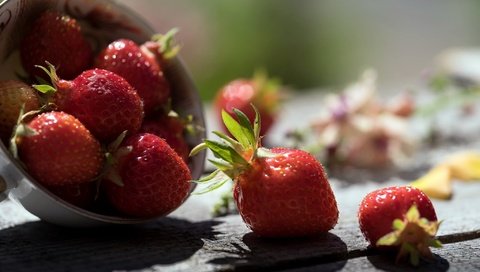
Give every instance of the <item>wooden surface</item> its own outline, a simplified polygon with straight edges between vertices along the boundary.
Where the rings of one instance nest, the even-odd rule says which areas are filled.
[[[0,271],[302,271],[407,271],[415,269],[407,265],[394,265],[393,256],[388,256],[367,248],[367,244],[360,232],[356,216],[359,203],[365,194],[379,187],[404,184],[426,171],[428,167],[456,150],[473,149],[480,150],[480,141],[475,140],[476,125],[463,131],[462,138],[448,138],[441,146],[420,152],[413,158],[412,163],[401,168],[370,171],[355,169],[342,169],[329,173],[340,211],[339,221],[335,229],[323,235],[306,239],[268,240],[257,238],[247,229],[238,215],[214,218],[210,214],[212,205],[216,202],[221,191],[209,195],[191,196],[184,205],[169,216],[144,225],[130,226],[113,226],[90,229],[71,229],[58,227],[40,221],[15,203],[8,201],[0,202]],[[424,262],[414,271],[480,271],[480,197],[480,183],[456,183],[454,185],[454,198],[448,201],[434,201],[439,219],[444,220],[438,235],[445,245],[440,249],[434,249],[435,259],[431,262]],[[275,131],[281,134],[282,123]],[[464,124],[454,124],[463,128]]]

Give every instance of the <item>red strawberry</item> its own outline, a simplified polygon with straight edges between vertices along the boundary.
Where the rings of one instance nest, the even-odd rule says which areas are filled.
[[[108,198],[113,206],[122,213],[136,217],[149,218],[165,215],[177,208],[185,199],[189,193],[191,176],[189,169],[186,164],[164,140],[157,136],[147,133],[138,133],[125,140],[113,155],[115,163],[103,183]]]
[[[279,99],[278,91],[279,89],[279,84],[275,81],[267,79],[266,75],[257,72],[253,79],[238,79],[231,82],[221,88],[216,97],[214,106],[216,111],[216,114],[221,121],[221,113],[223,109],[232,115],[235,108],[245,113],[251,122],[253,122],[255,117],[255,113],[251,106],[252,103],[258,110],[262,119],[262,127],[259,135],[265,135],[274,123],[278,109]]]
[[[143,101],[144,105],[145,115],[149,115],[159,108],[165,105],[170,97],[170,86],[168,81],[164,74],[162,63],[158,61],[156,54],[144,45],[140,46],[131,40],[125,39],[121,39],[110,43],[95,59],[95,67],[111,71],[125,78],[136,90]]]
[[[57,67],[59,76],[66,79],[72,79],[83,71],[91,64],[93,57],[91,46],[82,35],[80,26],[76,20],[64,14],[61,14],[55,11],[46,11],[39,16],[31,26],[30,29],[21,42],[20,51],[21,60],[24,68],[29,74],[45,78],[45,74],[35,67],[35,65],[42,65],[47,61]]]
[[[386,246],[401,247],[397,260],[410,253],[410,260],[415,266],[419,261],[419,255],[426,257],[432,257],[429,246],[437,247],[441,246],[440,242],[434,240],[439,225],[434,208],[429,198],[421,190],[408,186],[402,186],[398,187],[390,187],[373,191],[366,196],[361,203],[358,214],[360,228],[366,239],[374,247],[382,247]]]
[[[1,140],[6,144],[12,135],[13,129],[17,123],[22,106],[24,107],[24,112],[40,109],[40,104],[39,99],[35,90],[28,85],[20,81],[14,80],[0,81],[0,134]]]
[[[188,145],[184,137],[185,123],[179,116],[161,114],[157,114],[155,117],[145,120],[140,128],[140,132],[149,133],[156,135],[164,139],[177,153],[183,160],[187,162],[188,160],[190,150]]]
[[[100,172],[103,166],[104,156],[99,143],[83,125],[81,122],[71,115],[61,112],[48,112],[39,115],[34,118],[27,124],[24,130],[30,132],[18,136],[17,140],[19,156],[21,160],[25,165],[28,172],[39,182],[47,186],[54,186],[83,183],[88,182],[95,178]]]
[[[87,70],[82,73],[72,81],[68,81],[60,79],[56,76],[54,68],[50,65],[50,71],[48,71],[56,90],[53,100],[59,110],[73,115],[81,121],[91,132],[96,138],[102,142],[110,142],[117,138],[122,132],[126,130],[131,134],[135,133],[140,127],[143,119],[143,112],[142,101],[136,92],[126,80],[116,74],[106,70],[98,69]],[[51,91],[52,88],[45,85],[36,85],[36,89]]]
[[[338,211],[335,198],[322,165],[310,154],[300,150],[281,148],[274,148],[270,150],[260,147],[259,137],[260,131],[258,114],[253,128],[244,114],[235,109],[238,121],[224,111],[222,115],[226,126],[237,141],[217,132],[213,132],[222,138],[222,142],[206,141],[192,150],[192,155],[203,149],[209,148],[220,161],[211,161],[220,168],[209,176],[198,181],[200,183],[211,183],[210,188],[215,188],[229,180],[234,179],[234,199],[238,209],[244,221],[257,235],[269,237],[283,237],[306,236],[327,232],[336,225],[338,217]]]
[[[78,207],[84,208],[86,209],[92,207],[95,201],[97,184],[96,182],[84,182],[86,183],[68,185],[54,186],[49,186],[48,189],[56,195],[68,202]]]

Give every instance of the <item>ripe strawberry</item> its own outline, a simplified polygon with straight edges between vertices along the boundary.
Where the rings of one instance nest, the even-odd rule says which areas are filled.
[[[421,190],[408,186],[402,186],[398,187],[390,187],[373,191],[366,196],[361,203],[358,214],[360,228],[367,241],[374,247],[401,247],[397,260],[410,253],[410,260],[412,264],[417,265],[419,261],[419,256],[428,257],[432,256],[429,246],[437,247],[441,246],[440,242],[434,239],[439,225],[434,208],[429,198]]]
[[[122,143],[113,156],[114,163],[103,183],[109,201],[116,209],[125,214],[137,217],[146,218],[158,217],[169,213],[179,206],[185,199],[189,193],[191,176],[189,169],[186,164],[164,140],[157,136],[147,133],[139,133],[128,138]]]
[[[140,129],[140,132],[149,133],[153,134],[162,138],[170,145],[182,159],[186,162],[188,161],[189,153],[190,152],[189,147],[184,137],[185,123],[178,115],[158,114],[152,118],[144,120]]]
[[[254,127],[250,124],[247,117],[241,112],[235,109],[238,122],[230,115],[223,110],[222,115],[225,124],[229,131],[238,141],[217,132],[213,132],[223,139],[219,142],[207,140],[192,150],[192,156],[202,149],[209,148],[219,160],[211,162],[220,168],[210,175],[196,182],[211,184],[207,189],[216,188],[228,181],[233,179],[234,183],[233,196],[240,214],[247,225],[255,233],[260,236],[271,237],[288,237],[313,235],[328,231],[334,227],[338,218],[338,211],[335,198],[322,165],[309,153],[299,150],[283,148],[274,148],[270,150],[260,147],[260,117],[257,111]]]
[[[27,124],[22,124],[29,133],[17,135],[17,141],[19,157],[25,165],[28,172],[39,182],[47,186],[56,186],[74,184],[78,184],[91,181],[99,174],[103,166],[104,156],[99,143],[83,125],[80,121],[71,115],[61,112],[46,112],[35,117]]]
[[[83,71],[91,64],[93,57],[91,46],[83,36],[81,32],[81,28],[76,20],[64,14],[61,14],[55,11],[46,11],[39,16],[32,24],[30,29],[23,39],[20,46],[20,55],[23,67],[30,75],[39,76],[45,79],[45,74],[35,67],[35,65],[42,65],[47,61],[51,63],[58,68],[58,73],[61,78],[72,79]]]
[[[95,137],[102,142],[110,142],[117,138],[122,132],[126,130],[131,134],[135,133],[140,127],[143,119],[143,112],[142,101],[136,92],[126,80],[112,72],[100,69],[94,69],[85,71],[73,80],[69,81],[59,79],[55,73],[54,67],[49,65],[50,71],[44,69],[51,77],[54,88],[44,85],[35,85],[37,89],[45,91],[56,91],[52,101],[57,105],[57,109],[73,115],[80,120]]]
[[[119,39],[109,44],[95,59],[95,67],[111,71],[125,78],[136,90],[143,101],[144,105],[145,115],[149,115],[159,108],[165,105],[170,97],[170,85],[164,73],[164,68],[157,58],[156,54],[144,45],[140,46],[131,40],[125,39]],[[171,39],[174,33],[171,33],[169,37]]]
[[[48,189],[53,193],[62,199],[78,207],[86,209],[92,207],[95,201],[96,193],[96,189],[97,187],[96,182],[85,182],[85,183],[65,185],[55,186],[48,186]]]
[[[253,122],[256,114],[250,105],[253,104],[258,110],[262,119],[262,127],[259,135],[265,135],[274,123],[278,109],[279,99],[280,101],[278,92],[279,88],[279,83],[273,80],[268,80],[265,74],[261,73],[257,73],[253,79],[238,79],[233,81],[222,87],[215,98],[214,107],[219,120],[222,120],[221,115],[223,109],[232,115],[235,108],[245,113],[249,120]]]
[[[20,81],[14,80],[8,80],[6,81],[0,81],[0,136],[2,141],[6,144],[12,135],[13,129],[17,123],[22,106],[24,107],[24,112],[40,109],[40,104],[39,99],[35,90],[28,85]]]

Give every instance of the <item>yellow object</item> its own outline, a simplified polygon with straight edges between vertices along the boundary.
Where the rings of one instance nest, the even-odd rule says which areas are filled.
[[[451,178],[463,181],[467,181],[480,180],[480,154],[473,152],[465,152],[456,154],[449,158],[443,165],[449,167],[451,171]]]
[[[452,197],[452,186],[451,182],[452,172],[448,165],[441,165],[432,169],[426,174],[420,178],[410,184],[413,186],[421,190],[430,197],[438,199],[447,200]]]

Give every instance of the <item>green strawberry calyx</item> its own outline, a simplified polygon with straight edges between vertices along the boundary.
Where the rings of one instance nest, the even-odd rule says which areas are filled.
[[[218,188],[227,182],[233,180],[242,173],[251,168],[252,162],[258,158],[273,157],[277,155],[265,148],[261,147],[260,127],[261,122],[259,113],[256,108],[252,106],[255,111],[255,119],[253,125],[244,113],[237,109],[233,109],[236,116],[237,120],[231,115],[223,110],[222,115],[223,122],[233,138],[217,131],[212,132],[221,139],[218,141],[206,140],[192,149],[190,156],[194,156],[203,150],[207,149],[211,150],[215,158],[209,160],[217,169],[209,175],[193,182],[207,185],[206,189],[202,190],[195,194],[200,194],[208,192]]]
[[[36,65],[36,67],[42,69],[49,77],[51,81],[51,85],[50,85],[46,82],[42,82],[42,84],[40,84],[32,85],[32,87],[41,93],[47,95],[55,93],[57,90],[57,84],[60,80],[56,72],[56,68],[52,64],[47,61],[46,60],[46,65],[47,67]]]
[[[180,50],[180,45],[176,44],[174,38],[178,30],[177,28],[173,28],[166,33],[164,34],[156,34],[152,36],[151,40],[157,44],[158,46],[158,52],[163,58],[164,59],[170,59],[176,56]]]
[[[431,259],[433,256],[430,247],[439,248],[443,246],[440,241],[435,239],[436,234],[441,223],[441,221],[429,221],[428,219],[421,217],[416,205],[414,203],[407,212],[404,219],[395,219],[392,225],[393,231],[380,238],[375,245],[380,246],[397,246],[400,248],[397,257],[397,262],[408,255],[410,259],[410,263],[416,267],[419,263],[420,257]]]
[[[253,104],[258,105],[262,105],[261,110],[273,114],[278,111],[278,108],[282,100],[280,91],[281,87],[281,84],[279,80],[275,78],[269,78],[266,71],[262,69],[258,69],[254,74],[252,80],[253,85],[257,92],[253,100]]]

